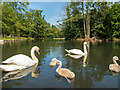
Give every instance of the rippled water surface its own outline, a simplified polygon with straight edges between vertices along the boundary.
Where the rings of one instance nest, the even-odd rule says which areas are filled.
[[[119,73],[113,73],[108,69],[109,65],[109,64],[113,63],[112,60],[113,56],[116,55],[120,58],[120,42],[89,42],[88,55],[85,57],[78,58],[74,56],[72,56],[66,55],[65,49],[74,49],[72,48],[81,49],[83,52],[83,42],[81,41],[16,41],[18,42],[13,42],[5,43],[2,47],[2,60],[4,60],[14,55],[19,54],[23,54],[30,56],[30,51],[32,47],[36,45],[40,48],[41,54],[39,55],[35,54],[39,60],[39,64],[24,70],[19,73],[15,72],[16,74],[3,73],[3,77],[8,74],[9,74],[4,80],[2,84],[3,88],[118,88],[118,78],[120,75]],[[51,61],[53,58],[57,58],[57,59],[62,61],[62,67],[67,68],[74,72],[76,76],[75,77],[75,78],[71,80],[71,84],[64,78],[59,76],[56,72],[56,70],[58,66],[54,67],[50,67],[49,65]]]

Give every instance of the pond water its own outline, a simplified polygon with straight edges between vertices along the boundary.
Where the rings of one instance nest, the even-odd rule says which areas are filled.
[[[2,49],[2,60],[4,60],[14,55],[19,54],[23,54],[30,56],[30,51],[33,46],[37,45],[40,49],[41,54],[39,55],[35,54],[39,61],[38,65],[29,68],[25,70],[20,73],[17,73],[13,75],[12,74],[7,76],[2,84],[3,89],[4,88],[118,88],[118,81],[120,74],[118,73],[112,73],[109,69],[109,64],[113,63],[112,59],[115,55],[119,57],[120,59],[120,42],[89,42],[88,54],[87,57],[74,58],[73,56],[65,55],[67,54],[65,50],[66,49],[74,49],[72,48],[81,49],[83,52],[83,42],[81,41],[43,41],[28,40],[24,41],[10,42],[3,44]],[[71,80],[71,84],[64,78],[59,76],[56,72],[56,70],[58,66],[54,67],[50,67],[50,63],[53,58],[57,58],[58,60],[62,61],[62,66],[63,68],[67,68],[74,72],[76,76],[75,77],[75,78]],[[34,71],[35,76],[31,74],[34,67]],[[3,72],[3,76],[7,75],[7,73]]]

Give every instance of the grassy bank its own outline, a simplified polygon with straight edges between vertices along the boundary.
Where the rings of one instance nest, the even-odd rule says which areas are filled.
[[[53,40],[65,40],[65,38],[53,38]]]
[[[5,37],[1,38],[0,36],[0,40],[10,41],[11,40],[28,40],[26,39],[34,40],[34,38],[30,38],[22,37]],[[94,41],[94,40],[97,41],[103,41],[104,39],[98,39],[92,38],[86,39],[82,38],[79,38],[75,39],[70,39],[72,40],[85,41],[83,40]],[[53,38],[53,40],[65,40],[65,38]],[[114,41],[120,41],[120,39],[117,39],[116,38],[112,39],[113,42]],[[106,42],[107,41],[111,41],[111,40],[111,39],[105,39]],[[51,38],[48,38],[44,40],[49,40]],[[41,40],[42,40],[42,39],[41,38]]]
[[[4,38],[0,38],[0,40],[25,40],[29,38],[24,37],[2,37]],[[30,40],[33,40],[35,38],[30,38]]]

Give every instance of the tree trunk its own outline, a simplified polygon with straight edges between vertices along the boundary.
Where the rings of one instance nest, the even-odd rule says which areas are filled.
[[[87,17],[86,25],[87,33],[87,38],[90,38],[90,16],[88,12]]]
[[[90,4],[89,6],[90,2],[87,2],[87,10],[86,14],[87,16],[86,23],[87,35],[88,40],[90,37],[90,9],[89,11]]]
[[[83,18],[84,29],[85,39],[87,35],[86,30],[85,20],[84,11],[84,2],[82,2],[82,6]]]

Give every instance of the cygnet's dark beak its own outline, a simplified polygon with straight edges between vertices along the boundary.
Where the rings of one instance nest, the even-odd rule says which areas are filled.
[[[40,49],[38,49],[38,54],[40,54]]]

